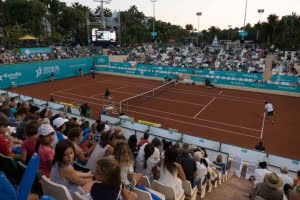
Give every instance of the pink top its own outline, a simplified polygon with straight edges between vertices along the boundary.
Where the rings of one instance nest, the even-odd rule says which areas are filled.
[[[35,150],[35,147],[37,139],[37,137],[30,137],[32,138],[28,138],[22,142],[22,151],[25,150],[27,151],[27,158],[32,158],[30,157],[34,154]]]
[[[50,146],[40,145],[38,152],[38,154],[40,157],[40,161],[39,170],[41,174],[42,175],[46,175],[49,179],[50,177],[51,167],[51,163],[54,157],[54,149]]]

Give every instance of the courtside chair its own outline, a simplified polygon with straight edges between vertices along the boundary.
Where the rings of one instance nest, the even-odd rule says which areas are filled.
[[[200,194],[200,198],[203,199],[205,197],[206,193],[206,188],[207,184],[206,181],[203,185],[199,186],[198,185],[198,189],[197,193]]]
[[[259,196],[256,196],[254,200],[265,200],[265,199]]]
[[[259,162],[254,160],[250,160],[249,159],[248,164],[251,164],[257,166],[259,165]]]
[[[166,200],[184,200],[185,198],[184,192],[181,194],[176,198],[174,189],[171,187],[165,185],[155,180],[154,180],[152,184],[152,189],[158,192],[163,194],[164,195],[165,195]]]
[[[88,200],[78,192],[75,192],[73,198],[73,200]]]
[[[148,192],[141,190],[137,188],[134,188],[133,191],[135,193],[138,195],[138,199],[145,200],[152,200],[151,194]]]
[[[197,186],[193,188],[192,187],[191,183],[189,183],[191,182],[187,180],[182,182],[182,187],[184,191],[185,197],[186,200],[196,200],[197,196],[197,190],[198,190]]]
[[[73,200],[71,195],[67,188],[63,185],[53,182],[48,178],[44,175],[43,175],[41,179],[41,181],[43,192],[46,195],[48,195],[52,197],[57,200]]]
[[[233,160],[235,159],[231,160],[231,164],[230,168],[231,174],[236,176],[239,177],[241,176],[242,166],[242,162],[237,160]]]
[[[39,167],[39,163],[40,159],[38,155],[39,154],[34,153],[29,161],[27,166],[23,175],[17,191],[17,200],[26,200],[31,191],[33,183],[34,183],[37,173]]]
[[[251,176],[255,176],[254,175],[255,170],[259,167],[257,166],[252,164],[248,164],[247,167],[245,178],[245,179],[249,179]]]
[[[151,186],[149,178],[147,176],[143,176],[140,182],[140,184],[146,187],[147,188],[151,188]]]
[[[14,159],[8,156],[6,156],[0,153],[0,170],[4,172],[6,176],[13,186],[14,185],[18,185],[19,181],[20,181],[20,177],[17,169],[17,165]]]

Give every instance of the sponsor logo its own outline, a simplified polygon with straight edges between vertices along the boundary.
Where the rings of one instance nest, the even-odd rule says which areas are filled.
[[[18,77],[22,76],[22,73],[18,72],[14,72],[16,73],[5,73],[1,75],[0,76],[0,81],[3,81],[5,79],[13,80],[18,78]]]
[[[56,73],[54,72],[59,72],[60,69],[58,65],[56,65],[52,66],[40,67],[36,70],[36,78],[37,78],[42,75],[47,74]]]

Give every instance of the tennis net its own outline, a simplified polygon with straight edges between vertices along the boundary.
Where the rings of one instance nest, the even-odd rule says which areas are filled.
[[[120,113],[124,113],[128,111],[129,106],[136,106],[152,98],[161,94],[169,88],[174,87],[175,83],[175,81],[170,81],[170,82],[146,92],[132,97],[130,97],[121,101],[120,102]]]

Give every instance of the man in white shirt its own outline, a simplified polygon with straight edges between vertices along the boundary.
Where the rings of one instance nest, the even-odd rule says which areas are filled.
[[[273,118],[273,111],[274,113],[273,105],[271,103],[267,102],[265,102],[265,110],[267,111],[267,115],[268,119],[272,121],[272,123],[274,123]]]
[[[287,166],[284,166],[280,168],[281,174],[278,175],[281,179],[283,183],[283,185],[287,184],[289,184],[292,188],[294,185],[293,177],[292,179],[288,174],[289,170]],[[279,189],[283,189],[283,186],[282,187]]]
[[[270,173],[271,173],[270,171],[266,169],[267,167],[267,162],[263,161],[265,162],[260,162],[259,164],[259,168],[255,170],[254,174],[255,180],[255,186],[258,182],[259,183],[264,181],[265,174]]]

